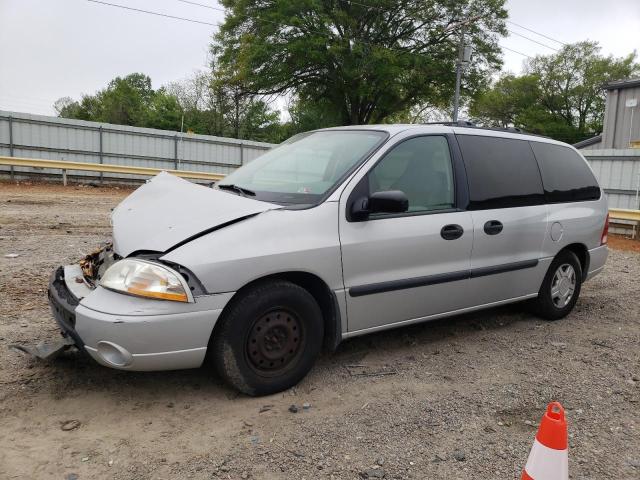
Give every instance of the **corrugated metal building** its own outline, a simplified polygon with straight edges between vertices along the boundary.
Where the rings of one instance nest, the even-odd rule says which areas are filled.
[[[600,149],[626,149],[640,146],[640,115],[638,111],[640,107],[640,78],[611,82],[603,86],[607,92],[603,130],[602,134],[592,138],[576,144],[576,148],[587,148],[591,150]]]
[[[602,134],[573,145],[580,150],[590,163],[601,185],[607,193],[610,207],[616,208],[639,209],[640,175],[640,78],[607,83],[604,87],[607,93],[603,130]]]

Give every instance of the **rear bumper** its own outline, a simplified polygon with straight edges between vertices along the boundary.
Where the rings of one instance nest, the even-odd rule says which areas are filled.
[[[584,281],[588,281],[603,270],[608,256],[608,249],[607,245],[603,245],[596,248],[589,250],[589,261],[588,272]]]

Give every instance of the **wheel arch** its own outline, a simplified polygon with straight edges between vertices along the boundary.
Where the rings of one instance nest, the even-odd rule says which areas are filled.
[[[564,251],[570,251],[576,255],[580,263],[582,271],[582,281],[584,282],[586,278],[587,278],[590,260],[589,252],[585,244],[579,243],[573,243],[568,245],[567,245],[560,250],[557,255]]]
[[[316,275],[308,272],[300,271],[285,271],[260,277],[246,284],[237,291],[229,301],[220,314],[220,318],[224,316],[230,305],[242,296],[244,292],[258,284],[276,280],[282,280],[290,282],[303,288],[311,294],[319,305],[323,318],[324,334],[323,343],[323,347],[332,351],[336,349],[342,339],[342,317],[337,297],[335,293],[330,289],[326,282]],[[212,332],[212,338],[216,333],[218,321]]]

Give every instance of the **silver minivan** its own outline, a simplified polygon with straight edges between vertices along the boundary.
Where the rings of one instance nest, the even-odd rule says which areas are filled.
[[[211,366],[232,386],[250,395],[270,394],[296,385],[311,368],[322,347],[334,348],[345,338],[513,302],[526,301],[541,318],[555,320],[566,316],[576,304],[582,283],[602,270],[607,257],[607,201],[586,161],[573,147],[550,139],[511,131],[443,124],[437,125],[387,125],[325,129],[297,135],[226,177],[210,189],[163,172],[142,185],[113,210],[113,243],[75,264],[55,269],[48,289],[52,311],[65,336],[101,364],[124,370],[162,370]]]

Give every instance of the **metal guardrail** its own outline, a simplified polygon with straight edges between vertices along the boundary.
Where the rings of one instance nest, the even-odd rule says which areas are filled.
[[[180,177],[202,180],[219,181],[226,175],[222,174],[203,172],[179,170],[170,170],[154,168],[92,163],[52,160],[0,156],[0,165],[23,167],[57,169],[61,170],[62,174],[63,184],[67,185],[67,170],[88,171],[106,173],[127,174],[153,176],[163,171],[167,172]]]
[[[610,223],[614,223],[616,228],[622,228],[631,229],[631,237],[635,239],[636,238],[637,228],[640,223],[640,210],[626,209],[610,208],[609,213]],[[624,223],[626,222],[636,222],[634,223]]]
[[[0,156],[0,165],[39,168],[60,169],[62,173],[64,186],[67,184],[66,171],[71,170],[90,171],[95,172],[128,174],[153,176],[163,171],[180,177],[204,180],[218,181],[226,176],[222,174],[193,171],[160,169],[156,168],[115,165],[53,160]],[[614,219],[640,222],[640,210],[612,208],[609,209],[610,218]]]
[[[626,209],[610,208],[609,213],[610,219],[626,220],[631,221],[640,221],[640,210]]]

